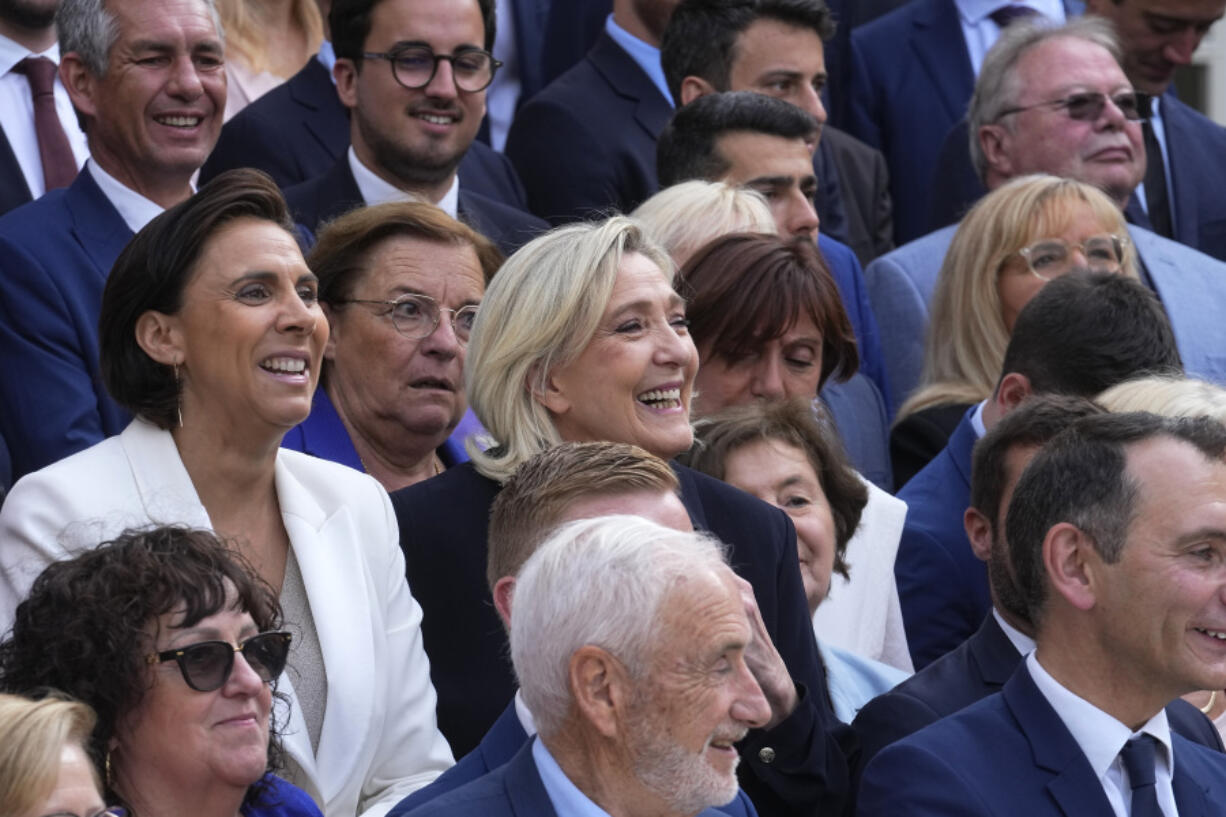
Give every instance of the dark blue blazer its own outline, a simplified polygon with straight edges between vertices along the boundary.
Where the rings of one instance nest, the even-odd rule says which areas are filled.
[[[851,731],[836,723],[825,693],[825,674],[818,659],[798,571],[794,528],[785,514],[713,478],[674,464],[681,486],[681,497],[696,528],[712,532],[730,546],[731,567],[754,586],[766,628],[794,678],[805,692],[794,714],[770,732],[755,729],[741,745],[742,784],[759,809],[770,814],[811,814],[817,808],[839,810],[848,793],[844,742]],[[423,610],[422,635],[438,697],[438,725],[458,756],[472,750],[512,699],[516,686],[508,657],[504,630],[494,608],[486,580],[488,513],[500,486],[464,462],[438,476],[391,494],[399,525],[410,587]],[[763,763],[758,752],[767,745],[776,751],[773,763]]]
[[[1196,111],[1168,92],[1162,97],[1161,112],[1166,135],[1171,177],[1168,181],[1174,203],[1175,225],[1175,240],[1226,262],[1226,198],[1222,192],[1226,182],[1226,169],[1223,165],[1223,158],[1226,154],[1226,129]]]
[[[514,757],[530,740],[519,719],[512,701],[502,713],[478,746],[430,784],[405,798],[390,811],[387,817],[399,817],[424,804],[479,778],[511,761]],[[756,817],[757,812],[743,791],[738,790],[737,798],[729,804],[720,807],[720,811],[732,817]]]
[[[0,218],[0,364],[0,434],[10,447],[13,480],[122,431],[131,417],[107,395],[100,376],[98,326],[103,288],[114,262],[133,234],[88,172],[81,172],[70,187],[54,191]]]
[[[963,514],[969,503],[972,451],[977,438],[970,420],[973,406],[955,429],[945,449],[907,483],[897,496],[909,505],[895,565],[895,573],[908,645],[917,671],[966,640],[978,628],[991,605],[986,565],[973,554],[963,526]]]
[[[330,75],[317,58],[312,57],[300,71],[284,83],[252,102],[223,126],[218,142],[199,174],[201,185],[227,169],[253,167],[267,172],[283,190],[324,173],[347,151],[350,138],[350,124],[347,110],[340,102]],[[459,173],[466,188],[513,207],[525,208],[524,189],[509,161],[483,143],[474,142],[461,160]]]
[[[398,811],[394,813],[424,817],[443,815],[453,817],[558,817],[539,774],[532,753],[532,741],[528,741],[508,762],[482,777],[430,801],[411,811]],[[728,817],[736,812],[708,808],[699,813],[698,817]],[[756,817],[756,813],[751,811],[749,817]]]
[[[314,234],[319,225],[365,203],[349,166],[347,155],[343,154],[324,174],[285,190],[285,197],[295,221]],[[532,215],[476,193],[467,187],[467,178],[461,175],[458,208],[459,218],[494,242],[508,256],[533,237],[548,228],[547,224]]]
[[[883,748],[1000,690],[1021,663],[1022,657],[990,613],[980,627],[968,640],[898,685],[892,690],[873,699],[857,713],[853,726],[859,739],[860,755],[857,764],[860,770]],[[1211,722],[1193,706],[1179,698],[1166,708],[1172,730],[1188,739],[1222,752],[1221,738]]]
[[[514,164],[526,189],[529,210],[555,224],[608,214],[613,210],[628,213],[657,190],[656,139],[672,114],[672,105],[626,52],[602,31],[585,58],[520,107],[508,135],[505,152]]]
[[[866,817],[897,815],[954,817],[996,815],[1046,817],[1115,817],[1096,774],[1062,721],[1038,689],[1025,666],[1019,666],[999,694],[992,695],[882,750],[867,766],[859,794],[857,814]],[[1226,814],[1226,764],[1219,753],[1172,733],[1174,760],[1173,790],[1180,817],[1201,817]]]
[[[32,195],[20,166],[2,127],[0,127],[0,216],[5,213],[32,200]]]
[[[12,474],[11,459],[7,446],[4,441],[3,437],[0,437],[0,505],[2,505],[5,496],[12,483]]]
[[[863,477],[887,492],[893,492],[892,466],[887,440],[889,424],[884,400],[875,384],[861,373],[857,373],[843,383],[830,379],[818,394],[825,405],[838,433],[850,462]]]

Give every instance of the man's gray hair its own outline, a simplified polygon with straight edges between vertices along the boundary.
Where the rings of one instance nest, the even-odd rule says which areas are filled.
[[[1022,90],[1016,66],[1027,52],[1045,42],[1055,38],[1071,38],[1084,40],[1108,50],[1118,63],[1122,61],[1122,51],[1111,23],[1101,17],[1085,16],[1061,25],[1039,22],[1018,22],[1008,27],[985,56],[967,112],[970,154],[978,178],[986,184],[988,165],[979,140],[979,130],[985,125],[996,123],[1004,111],[1016,106]]]
[[[75,52],[93,75],[98,77],[105,76],[109,62],[109,54],[119,35],[118,25],[115,15],[106,8],[106,0],[61,0],[56,16],[56,24],[61,55]],[[200,0],[208,9],[219,37],[224,41],[224,31],[214,0]]]
[[[573,704],[569,681],[569,663],[573,654],[586,644],[600,647],[618,659],[636,681],[646,677],[653,644],[658,638],[659,609],[673,590],[688,579],[726,566],[723,544],[709,535],[675,530],[636,516],[609,516],[571,522],[557,529],[525,564],[516,581],[511,614],[511,657],[524,699],[543,738],[559,733]]]

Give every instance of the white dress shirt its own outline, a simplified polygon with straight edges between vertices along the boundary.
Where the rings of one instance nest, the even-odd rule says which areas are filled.
[[[1178,817],[1172,786],[1174,760],[1169,727],[1165,710],[1161,710],[1135,733],[1124,724],[1066,688],[1053,678],[1040,664],[1035,652],[1026,657],[1026,666],[1040,692],[1056,712],[1075,740],[1096,774],[1117,817],[1129,817],[1131,806],[1131,786],[1119,754],[1128,740],[1143,733],[1156,739],[1155,790],[1159,806],[1166,817]]]
[[[1065,12],[1062,0],[956,0],[963,34],[971,62],[974,75],[978,76],[985,56],[994,44],[999,36],[1001,29],[989,16],[1003,5],[1016,5],[1031,7],[1053,23],[1061,24],[1065,22]]]
[[[96,161],[91,160],[86,163],[86,168],[107,198],[116,209],[127,226],[135,233],[140,231],[154,218],[163,212],[164,208],[121,183],[100,167]]]
[[[389,183],[365,166],[357,156],[354,148],[350,146],[347,153],[349,165],[359,190],[366,205],[372,205],[400,201],[418,201],[434,204],[453,218],[458,218],[458,195],[459,185],[458,174],[454,175],[452,185],[439,202],[430,202],[427,198],[401,189]]]
[[[20,61],[30,56],[46,57],[59,65],[59,46],[54,45],[43,52],[36,54],[7,37],[0,36],[0,124],[20,167],[32,197],[36,199],[46,192],[44,176],[34,123],[33,99],[27,77],[13,70]],[[54,87],[56,109],[79,169],[90,155],[85,136],[80,129],[68,94],[57,75]]]

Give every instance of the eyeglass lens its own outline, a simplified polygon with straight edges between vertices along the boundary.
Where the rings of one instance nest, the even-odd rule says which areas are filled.
[[[413,46],[398,50],[389,55],[397,80],[407,88],[422,88],[429,84],[435,75],[440,60],[450,61],[456,87],[463,91],[473,92],[485,89],[492,82],[493,64],[491,55],[481,50],[464,51],[454,55],[436,55],[429,47]]]
[[[1096,270],[1111,270],[1117,268],[1122,261],[1122,248],[1118,240],[1111,236],[1096,236],[1088,239],[1080,245],[1072,245],[1060,240],[1048,240],[1037,243],[1026,249],[1024,254],[1031,269],[1042,277],[1064,274],[1073,266],[1072,257],[1072,249],[1077,248],[1081,249],[1090,268]]]
[[[224,685],[231,674],[236,652],[242,652],[248,664],[264,682],[270,682],[280,675],[286,665],[290,640],[289,634],[282,632],[268,632],[254,636],[241,643],[237,649],[231,644],[221,641],[210,641],[192,645],[177,651],[176,660],[188,685],[199,691],[213,691]]]
[[[1085,92],[1070,95],[1064,101],[1069,117],[1078,121],[1096,120],[1102,113],[1108,99],[1107,95],[1097,92]],[[1111,97],[1111,101],[1119,109],[1126,119],[1135,121],[1142,118],[1141,104],[1138,95],[1133,92],[1124,92]]]
[[[464,306],[456,310],[440,309],[432,299],[424,296],[406,295],[397,301],[392,310],[392,318],[397,331],[409,338],[419,338],[429,336],[438,324],[441,311],[449,312],[454,333],[459,340],[468,342],[476,317],[478,309],[475,305]]]

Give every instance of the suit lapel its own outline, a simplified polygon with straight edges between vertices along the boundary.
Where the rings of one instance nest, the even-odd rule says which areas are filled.
[[[1098,779],[1085,756],[1059,717],[1037,688],[1026,666],[1021,663],[1001,693],[1019,728],[1030,744],[1035,765],[1053,774],[1047,785],[1048,791],[1066,817],[1114,817],[1114,812]]]
[[[145,515],[155,524],[176,524],[212,530],[212,524],[181,459],[170,433],[162,430],[142,419],[136,419],[121,433],[120,438],[128,460]]]
[[[88,257],[93,261],[96,272],[105,281],[114,261],[134,234],[93,179],[87,165],[78,175],[65,194],[64,201],[72,220],[71,231]]]
[[[517,817],[558,817],[541,779],[532,754],[532,747],[536,738],[526,742],[510,762],[504,767],[503,784],[513,814]]]
[[[486,770],[495,769],[509,762],[524,745],[531,741],[519,720],[513,700],[499,717],[478,746],[482,756]]]
[[[979,630],[969,639],[968,649],[981,674],[984,683],[993,687],[993,691],[1003,686],[1016,670],[1022,658],[992,614],[990,612]]]
[[[282,451],[276,461],[276,487],[284,523],[301,572],[321,651],[327,664],[352,673],[352,677],[370,679],[377,661],[370,638],[363,635],[373,627],[381,626],[378,600],[369,596],[369,584],[362,572],[363,561],[355,556],[344,511],[328,516],[291,471],[291,460],[299,455]],[[349,694],[340,695],[342,684],[328,684],[325,715],[319,742],[320,752],[314,764],[324,800],[332,800],[358,771],[354,767],[360,753],[350,751],[363,743],[372,727],[374,688],[355,693],[351,686],[344,686]],[[337,587],[345,588],[346,595],[340,599],[334,594]],[[299,752],[306,735],[299,736]]]
[[[19,164],[4,131],[0,127],[0,215],[32,200],[32,195]]]
[[[976,407],[972,406],[951,435],[948,447],[951,458],[963,481],[965,487],[969,490],[971,479],[972,455],[974,446],[977,441],[974,427],[970,418]]]
[[[1179,817],[1202,817],[1207,814],[1208,792],[1208,787],[1198,782],[1189,774],[1186,764],[1180,764],[1176,758],[1172,780],[1172,786]],[[1178,750],[1178,742],[1173,739],[1177,736],[1171,736]]]
[[[1187,150],[1183,145],[1183,139],[1189,131],[1183,124],[1187,114],[1180,103],[1169,90],[1162,98],[1160,105],[1171,178],[1167,179],[1168,194],[1171,198],[1175,220],[1175,232],[1174,239],[1189,246],[1196,247],[1198,240],[1198,216],[1195,184],[1191,183],[1198,175],[1203,175],[1205,169],[1191,165],[1198,157],[1197,152]]]
[[[952,0],[920,0],[924,5],[917,12],[913,21],[914,33],[910,40],[910,44],[931,80],[951,121],[957,121],[965,114],[968,101],[972,95],[974,82],[973,70],[961,28],[956,5]]]
[[[659,90],[633,59],[604,32],[602,31],[587,57],[616,93],[627,99],[636,101],[635,120],[654,141],[673,113],[672,105],[662,96]]]
[[[303,68],[287,82],[290,98],[307,112],[301,118],[302,125],[329,155],[336,158],[342,155],[349,142],[349,124],[347,111],[340,102],[328,70],[313,56]],[[342,116],[320,116],[314,114],[321,111],[340,111]]]

